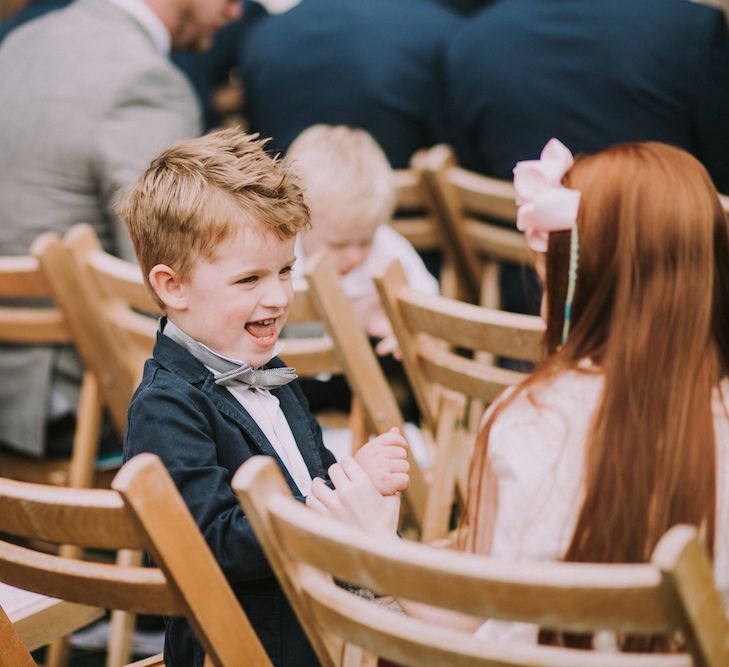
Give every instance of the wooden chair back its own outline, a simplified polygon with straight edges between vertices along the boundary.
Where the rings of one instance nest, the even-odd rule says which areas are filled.
[[[729,664],[729,623],[704,549],[694,528],[679,525],[667,533],[655,550],[650,564],[608,565],[563,563],[503,562],[392,538],[377,537],[310,510],[293,499],[274,463],[260,456],[246,462],[234,476],[233,485],[247,516],[323,666],[341,666],[360,649],[372,661],[372,653],[404,667],[426,666],[533,667],[717,667]],[[548,629],[581,633],[608,631],[625,634],[670,634],[684,638],[688,654],[613,654],[502,641],[491,642],[423,620],[400,614],[336,586],[334,578],[387,595],[485,618],[532,623]]]
[[[440,294],[455,297],[459,294],[460,273],[456,263],[458,259],[450,249],[450,245],[438,218],[438,212],[428,188],[423,171],[417,164],[427,152],[420,151],[412,157],[410,168],[395,170],[393,174],[396,196],[396,203],[394,217],[390,224],[398,232],[404,236],[419,253],[436,252],[440,254]]]
[[[38,259],[52,289],[54,300],[64,313],[76,347],[86,367],[98,380],[100,394],[117,432],[122,438],[126,428],[126,415],[129,402],[141,376],[142,362],[151,352],[156,324],[154,319],[133,310],[138,307],[154,312],[156,308],[150,298],[145,294],[139,270],[135,265],[116,258],[104,252],[93,229],[88,225],[75,225],[62,240],[57,234],[44,234]]]
[[[30,484],[0,479],[0,581],[23,589],[89,606],[168,616],[185,616],[202,645],[211,664],[219,667],[240,665],[244,655],[246,665],[271,666],[266,654],[173,482],[160,460],[152,454],[143,454],[130,461],[119,471],[112,484],[113,490],[74,490]],[[79,546],[88,549],[117,550],[125,549],[146,550],[152,554],[157,567],[129,567],[41,553],[9,541],[8,536]]]
[[[392,227],[406,238],[417,251],[436,251],[441,250],[441,236],[431,210],[422,175],[419,171],[413,168],[394,170],[393,175],[396,196],[395,217],[390,223]]]
[[[306,275],[313,303],[333,342],[340,363],[348,383],[363,412],[367,434],[379,435],[394,427],[404,430],[404,423],[397,401],[376,357],[368,339],[355,314],[351,303],[342,289],[336,269],[329,258],[322,257],[309,268]],[[410,485],[405,493],[408,506],[417,524],[423,520],[427,490],[425,475],[410,451]]]
[[[535,362],[541,360],[541,342],[544,326],[539,317],[504,312],[461,302],[445,297],[424,295],[409,287],[402,266],[395,260],[374,280],[384,307],[399,343],[404,367],[419,407],[424,425],[432,435],[436,447],[423,527],[423,540],[428,541],[442,536],[447,529],[457,483],[465,490],[465,477],[477,426],[484,408],[507,388],[523,380],[526,374],[497,367],[488,361],[485,355]]]
[[[38,346],[73,345],[73,337],[65,316],[52,299],[53,291],[39,260],[45,249],[48,237],[44,234],[33,242],[29,256],[0,258],[0,343],[5,345]],[[79,404],[77,408],[77,426],[70,458],[34,459],[4,450],[0,452],[0,468],[4,476],[32,482],[83,487],[93,486],[95,479],[95,464],[100,425],[100,409],[96,377],[91,373],[84,373]]]
[[[512,183],[472,172],[457,166],[452,148],[439,144],[420,156],[417,162],[430,203],[440,227],[446,252],[459,270],[461,281],[461,297],[469,302],[499,308],[498,276],[500,263],[505,262],[528,265],[529,256],[524,236],[515,229],[516,208]]]

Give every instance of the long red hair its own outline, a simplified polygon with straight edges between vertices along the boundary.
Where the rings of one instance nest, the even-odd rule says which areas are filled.
[[[708,549],[713,550],[716,509],[716,447],[711,405],[712,391],[729,368],[729,229],[712,181],[700,163],[684,151],[657,143],[622,144],[593,156],[579,158],[564,178],[564,184],[582,192],[577,222],[579,233],[579,262],[569,338],[560,348],[567,284],[571,232],[550,233],[546,264],[545,292],[547,319],[545,341],[549,359],[516,390],[529,394],[556,373],[576,368],[581,359],[592,359],[604,376],[604,389],[591,422],[585,457],[585,495],[571,542],[564,557],[568,562],[646,562],[661,536],[673,525],[687,522],[703,529]],[[489,541],[482,514],[488,493],[488,439],[491,426],[513,399],[513,395],[496,408],[479,436],[469,475],[469,519],[472,549],[480,552]]]

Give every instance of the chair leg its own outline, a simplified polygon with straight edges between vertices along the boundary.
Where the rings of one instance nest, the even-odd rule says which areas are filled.
[[[421,530],[421,541],[427,543],[444,536],[448,533],[450,515],[455,495],[455,481],[454,458],[459,421],[463,419],[464,405],[462,397],[454,394],[447,393],[442,396],[442,403],[438,418],[437,432],[435,436],[436,444],[436,452],[432,470],[432,475],[428,490]]]
[[[87,370],[84,373],[79,402],[76,430],[74,436],[72,455],[70,465],[68,485],[73,488],[88,488],[93,487],[95,464],[101,430],[102,406],[98,383],[94,374]]]
[[[106,667],[121,667],[129,662],[132,648],[132,637],[136,616],[127,612],[116,610],[111,615],[107,658]],[[122,550],[117,555],[117,565],[129,567],[142,566],[142,553],[138,551]]]
[[[75,488],[87,488],[93,485],[95,461],[101,426],[101,405],[96,378],[91,372],[85,370],[82,383],[78,409],[76,430],[74,436],[68,480],[68,486]],[[49,645],[46,667],[64,667],[69,663],[70,649],[67,638],[62,638]],[[60,548],[59,555],[69,558],[80,558],[81,550],[76,547],[65,545]]]
[[[65,667],[68,665],[70,657],[70,646],[68,637],[64,637],[55,641],[49,645],[45,663],[47,667]]]

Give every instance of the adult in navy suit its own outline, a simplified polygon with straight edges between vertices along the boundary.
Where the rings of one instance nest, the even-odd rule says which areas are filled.
[[[461,22],[459,16],[434,0],[304,0],[296,7],[282,14],[268,15],[262,10],[247,9],[239,60],[251,130],[273,138],[272,147],[283,152],[301,131],[314,124],[344,124],[365,129],[372,134],[385,151],[393,167],[404,167],[415,150],[440,140],[439,108],[442,97],[437,67],[446,38]]]
[[[536,158],[549,137],[556,136],[574,152],[595,152],[621,141],[656,140],[679,146],[691,152],[706,165],[720,191],[729,192],[729,35],[723,13],[717,9],[683,0],[498,0],[471,17],[449,40],[445,69],[449,115],[454,132],[452,139],[461,162],[467,167],[499,178],[511,178],[511,170],[517,160]]]

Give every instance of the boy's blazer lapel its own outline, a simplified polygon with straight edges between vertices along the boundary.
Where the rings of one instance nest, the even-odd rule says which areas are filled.
[[[226,387],[215,384],[213,374],[199,361],[187,351],[164,334],[159,331],[153,355],[157,361],[170,368],[190,383],[196,386],[209,397],[219,411],[235,421],[243,430],[260,453],[275,458],[290,488],[296,493],[301,493],[276,451],[256,422]],[[318,452],[318,448],[309,424],[309,420],[290,385],[285,385],[272,392],[279,400],[295,440],[309,471],[312,476],[325,476],[326,472]],[[284,365],[276,359],[265,367],[274,367]]]

